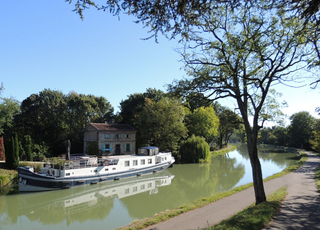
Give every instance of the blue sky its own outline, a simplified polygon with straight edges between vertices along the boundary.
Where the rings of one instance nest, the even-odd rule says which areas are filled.
[[[2,97],[12,97],[21,102],[33,93],[38,93],[46,88],[61,91],[66,94],[72,91],[79,93],[105,97],[117,111],[121,100],[125,100],[129,94],[145,92],[147,88],[166,90],[165,84],[171,84],[174,79],[184,78],[183,63],[179,62],[180,56],[173,50],[179,46],[176,40],[169,41],[163,37],[159,38],[158,44],[152,39],[145,41],[140,39],[148,37],[147,28],[143,29],[142,25],[134,23],[135,18],[121,15],[120,19],[104,12],[91,9],[84,12],[84,21],[82,21],[76,13],[72,12],[73,6],[61,0],[19,0],[15,1],[4,1],[0,10],[0,83],[2,82],[5,88]],[[298,89],[285,87],[276,89],[284,94],[280,100],[286,100],[290,106],[283,110],[288,116],[300,111],[307,111],[317,118],[320,117],[313,111],[320,106],[320,89],[312,90],[308,87]],[[233,102],[229,100],[220,103],[233,108]]]

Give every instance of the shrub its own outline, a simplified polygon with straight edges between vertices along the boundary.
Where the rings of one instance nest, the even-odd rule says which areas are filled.
[[[197,163],[206,161],[210,155],[210,148],[208,144],[203,137],[193,135],[185,141],[181,142],[180,146],[180,150],[179,152],[181,156],[181,162],[184,163]]]

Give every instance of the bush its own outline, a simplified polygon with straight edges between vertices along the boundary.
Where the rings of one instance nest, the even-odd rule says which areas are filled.
[[[197,163],[207,161],[210,155],[210,148],[208,144],[203,137],[193,135],[185,141],[181,142],[180,146],[180,150],[179,152],[181,156],[181,162],[184,163]]]

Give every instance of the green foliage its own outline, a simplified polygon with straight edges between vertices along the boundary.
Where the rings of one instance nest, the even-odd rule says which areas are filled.
[[[206,161],[210,155],[210,148],[208,144],[203,137],[193,135],[185,141],[180,142],[180,148],[179,152],[181,156],[181,162],[184,163],[199,163],[202,159],[202,161]]]
[[[113,108],[109,102],[103,97],[98,97],[91,95],[83,95],[72,92],[65,96],[62,92],[46,89],[37,94],[33,94],[23,101],[21,105],[21,113],[15,117],[16,122],[16,126],[19,130],[19,134],[23,135],[26,134],[30,135],[33,142],[37,150],[33,150],[37,153],[33,156],[37,158],[53,156],[57,156],[65,153],[65,142],[69,139],[72,144],[71,152],[83,152],[83,136],[82,129],[90,122],[102,122],[110,120],[113,116]],[[45,151],[40,150],[44,144],[50,148]]]
[[[313,130],[312,134],[313,134],[312,138],[310,140],[310,144],[311,144],[313,149],[317,152],[320,153],[320,119],[317,119],[315,122],[314,127],[313,125]]]
[[[0,96],[0,136],[4,134],[5,133],[9,133],[12,127],[13,127],[14,117],[16,115],[19,113],[19,102],[16,100],[12,98],[1,98]],[[1,87],[0,90],[1,92]]]
[[[24,147],[28,162],[29,161],[33,161],[32,145],[32,141],[30,136],[29,135],[25,135],[24,138]]]
[[[6,155],[6,167],[10,169],[17,169],[19,165],[19,144],[18,137],[17,133],[13,133],[11,137],[7,143],[7,145],[6,150],[7,148]]]
[[[86,141],[85,153],[90,154],[88,155],[93,155],[100,156],[101,154],[101,150],[99,150],[98,143],[94,141],[88,141],[87,143]]]
[[[117,120],[118,123],[125,124],[134,125],[135,121],[135,116],[136,116],[142,111],[145,104],[145,102],[146,98],[150,99],[155,102],[160,100],[160,99],[166,95],[160,90],[159,90],[148,88],[145,93],[137,93],[129,95],[127,99],[121,101],[120,106],[121,111]]]
[[[227,145],[229,140],[231,136],[235,131],[240,129],[241,120],[240,116],[235,113],[229,109],[223,106],[221,106],[217,101],[214,105],[215,109],[216,112],[220,122],[219,125],[217,142],[221,149],[222,147],[223,149],[223,145]]]
[[[294,147],[303,148],[309,149],[310,147],[309,140],[312,139],[312,134],[313,130],[312,129],[315,122],[315,118],[310,115],[309,112],[303,111],[304,112],[299,112],[294,114],[290,117],[291,123],[288,128],[288,134],[290,137],[291,142],[290,145]]]
[[[3,137],[0,137],[0,159],[2,162],[5,158],[5,151]]]
[[[14,133],[13,140],[13,160],[12,165],[13,169],[17,169],[19,166],[19,145],[18,134],[16,133]]]
[[[186,128],[183,122],[185,115],[185,110],[180,101],[170,98],[164,97],[157,101],[153,101],[147,98],[143,107],[142,111],[136,115],[134,126],[138,131],[137,136],[137,143],[138,147],[143,146],[153,145],[158,147],[162,151],[176,151],[179,145],[178,143],[181,139],[186,137]]]
[[[192,135],[204,137],[205,139],[208,143],[212,141],[214,137],[218,135],[219,119],[216,115],[214,110],[212,106],[208,106],[210,107],[201,107],[196,109],[188,116],[189,122],[188,128],[189,134],[189,136],[193,136]]]

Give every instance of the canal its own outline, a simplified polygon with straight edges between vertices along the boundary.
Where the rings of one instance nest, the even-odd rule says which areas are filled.
[[[65,229],[97,229],[110,230],[127,225],[136,220],[151,217],[156,213],[171,209],[193,201],[201,197],[206,197],[216,193],[227,191],[235,187],[252,182],[251,168],[245,145],[239,145],[236,150],[232,151],[225,155],[214,157],[210,164],[176,164],[171,168],[160,173],[116,181],[58,191],[0,196],[0,230],[14,230],[21,229],[25,230],[44,229],[48,230]],[[259,152],[264,178],[281,171],[285,168],[295,163],[297,154],[286,152],[280,149],[269,149],[265,147],[260,147]]]

